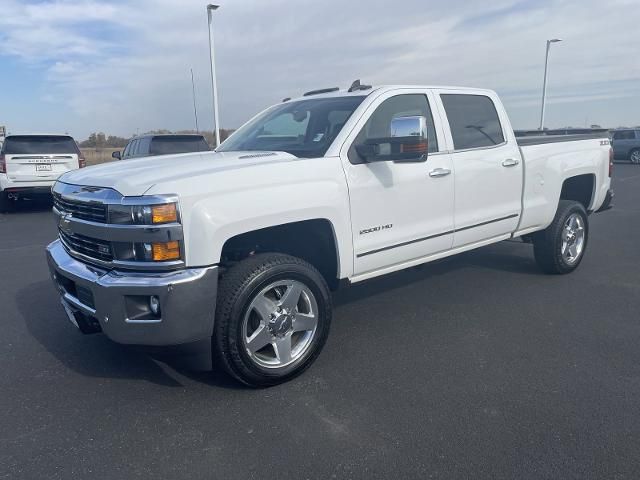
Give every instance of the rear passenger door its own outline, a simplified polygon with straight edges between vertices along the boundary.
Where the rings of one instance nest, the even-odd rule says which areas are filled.
[[[520,152],[507,117],[499,102],[496,95],[491,92],[480,94],[472,94],[455,90],[439,90],[440,106],[449,126],[447,134],[455,175],[455,221],[454,248],[500,237],[516,230],[521,210],[522,176],[523,168]]]

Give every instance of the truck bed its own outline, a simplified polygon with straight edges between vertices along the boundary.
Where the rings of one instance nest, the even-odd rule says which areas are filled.
[[[568,142],[595,139],[608,139],[607,130],[590,133],[580,134],[555,134],[531,135],[525,135],[519,136],[517,131],[516,134],[516,140],[519,146],[524,146]]]

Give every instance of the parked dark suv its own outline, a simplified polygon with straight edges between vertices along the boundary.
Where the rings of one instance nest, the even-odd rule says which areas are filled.
[[[635,164],[640,164],[640,128],[634,129],[623,129],[613,130],[611,133],[612,142],[614,153],[614,158],[628,160]]]
[[[136,137],[130,140],[122,152],[118,151],[112,153],[112,157],[121,160],[151,156],[196,152],[209,151],[210,148],[204,136],[195,134],[164,134],[162,135],[147,135]]]

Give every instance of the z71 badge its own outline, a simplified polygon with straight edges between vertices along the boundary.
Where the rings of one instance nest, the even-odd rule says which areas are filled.
[[[365,229],[359,231],[360,235],[362,235],[379,231],[393,228],[393,224],[385,224],[387,225],[383,225]]]

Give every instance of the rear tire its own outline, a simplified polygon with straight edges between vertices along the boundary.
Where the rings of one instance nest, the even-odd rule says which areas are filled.
[[[15,208],[15,201],[9,199],[7,193],[8,192],[3,191],[1,192],[0,193],[0,213],[8,213],[12,212]]]
[[[533,235],[535,259],[542,271],[548,274],[567,274],[576,269],[582,260],[588,241],[588,217],[585,208],[578,202],[566,200],[560,200],[556,214],[550,227]]]
[[[332,315],[331,297],[325,279],[313,266],[298,258],[283,254],[267,253],[249,257],[233,267],[222,276],[219,286],[213,342],[214,350],[227,371],[242,383],[254,387],[264,387],[283,383],[299,375],[313,363],[320,353],[328,336]]]
[[[632,163],[638,165],[636,164],[640,164],[640,149],[635,149],[630,152],[629,158],[631,162]]]

